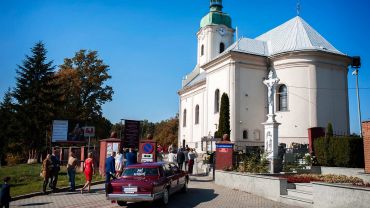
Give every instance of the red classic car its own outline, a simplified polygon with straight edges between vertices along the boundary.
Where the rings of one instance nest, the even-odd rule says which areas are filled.
[[[179,169],[177,165],[173,163],[161,162],[157,162],[155,163],[145,163],[132,165],[126,168],[120,178],[111,181],[111,183],[107,185],[107,199],[117,203],[121,206],[125,206],[127,202],[153,201],[161,199],[163,204],[167,204],[169,200],[170,195],[178,191],[187,192],[189,179],[188,173]]]

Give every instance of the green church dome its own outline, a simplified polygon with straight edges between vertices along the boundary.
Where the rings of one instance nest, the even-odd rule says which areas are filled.
[[[223,8],[222,4],[222,0],[211,0],[210,5],[210,11],[207,15],[202,18],[200,25],[200,27],[204,27],[208,25],[224,25],[230,28],[232,28],[232,24],[231,17],[227,14],[222,12],[222,8]]]

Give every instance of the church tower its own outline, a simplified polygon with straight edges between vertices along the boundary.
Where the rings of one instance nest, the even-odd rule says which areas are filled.
[[[234,40],[234,34],[235,30],[232,28],[232,24],[231,17],[227,14],[222,11],[222,0],[210,0],[210,10],[208,14],[202,18],[200,25],[200,29],[197,34],[198,40],[198,49],[197,64],[200,66],[210,61],[216,57],[232,44],[233,44]]]

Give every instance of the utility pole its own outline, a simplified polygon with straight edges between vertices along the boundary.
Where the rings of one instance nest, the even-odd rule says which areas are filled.
[[[360,133],[360,137],[362,137],[362,125],[361,110],[360,101],[359,86],[358,77],[359,73],[359,69],[361,66],[361,60],[359,56],[354,56],[352,59],[352,67],[356,69],[352,72],[352,75],[356,76],[356,87],[357,101],[359,124]]]

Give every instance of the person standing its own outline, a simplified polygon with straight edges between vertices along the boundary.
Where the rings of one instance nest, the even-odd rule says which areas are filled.
[[[50,176],[50,183],[49,185],[53,192],[57,191],[56,190],[56,187],[58,179],[58,175],[60,170],[60,161],[58,157],[56,155],[56,150],[54,149],[51,156],[52,168],[52,170]]]
[[[4,183],[1,187],[0,198],[0,208],[6,207],[4,208],[9,208],[10,200],[11,202],[10,189],[10,184],[9,186],[10,177],[6,177],[3,179]]]
[[[70,185],[70,191],[74,192],[75,190],[75,179],[77,163],[78,162],[76,157],[75,156],[73,151],[72,150],[69,154],[68,162],[67,167],[67,172]]]
[[[177,162],[180,170],[182,170],[184,161],[185,161],[185,156],[183,151],[182,148],[179,148],[178,152],[177,153]]]
[[[84,171],[86,182],[81,190],[81,194],[82,194],[85,188],[88,187],[88,192],[90,192],[91,186],[92,177],[94,173],[94,167],[93,156],[92,152],[89,152],[88,154],[88,158],[85,160],[84,165]]]
[[[123,169],[123,163],[124,163],[123,159],[124,161],[123,152],[121,149],[120,153],[119,151],[115,157],[115,167],[116,177],[120,177],[122,173]]]
[[[193,173],[193,169],[194,161],[197,156],[197,155],[192,148],[191,150],[190,148],[190,152],[188,153],[189,161],[189,165],[188,170],[189,174],[192,174]]]
[[[51,155],[49,154],[48,153],[46,157],[43,161],[42,164],[42,168],[41,172],[43,179],[44,177],[43,184],[43,194],[46,194],[46,188],[49,182],[50,176],[52,170],[52,166]]]
[[[183,152],[185,157],[184,163],[185,162],[184,170],[186,171],[187,169],[189,158],[188,156],[189,152],[189,148],[185,148]]]
[[[107,158],[105,162],[105,184],[108,185],[106,184],[110,183],[111,178],[115,176],[115,160],[116,152],[112,152],[110,157]]]
[[[129,166],[137,163],[137,157],[136,153],[131,149],[133,148],[129,148],[129,152],[126,155],[126,167],[128,167]]]
[[[168,158],[168,162],[177,162],[176,157],[175,151],[173,151],[169,153]]]

